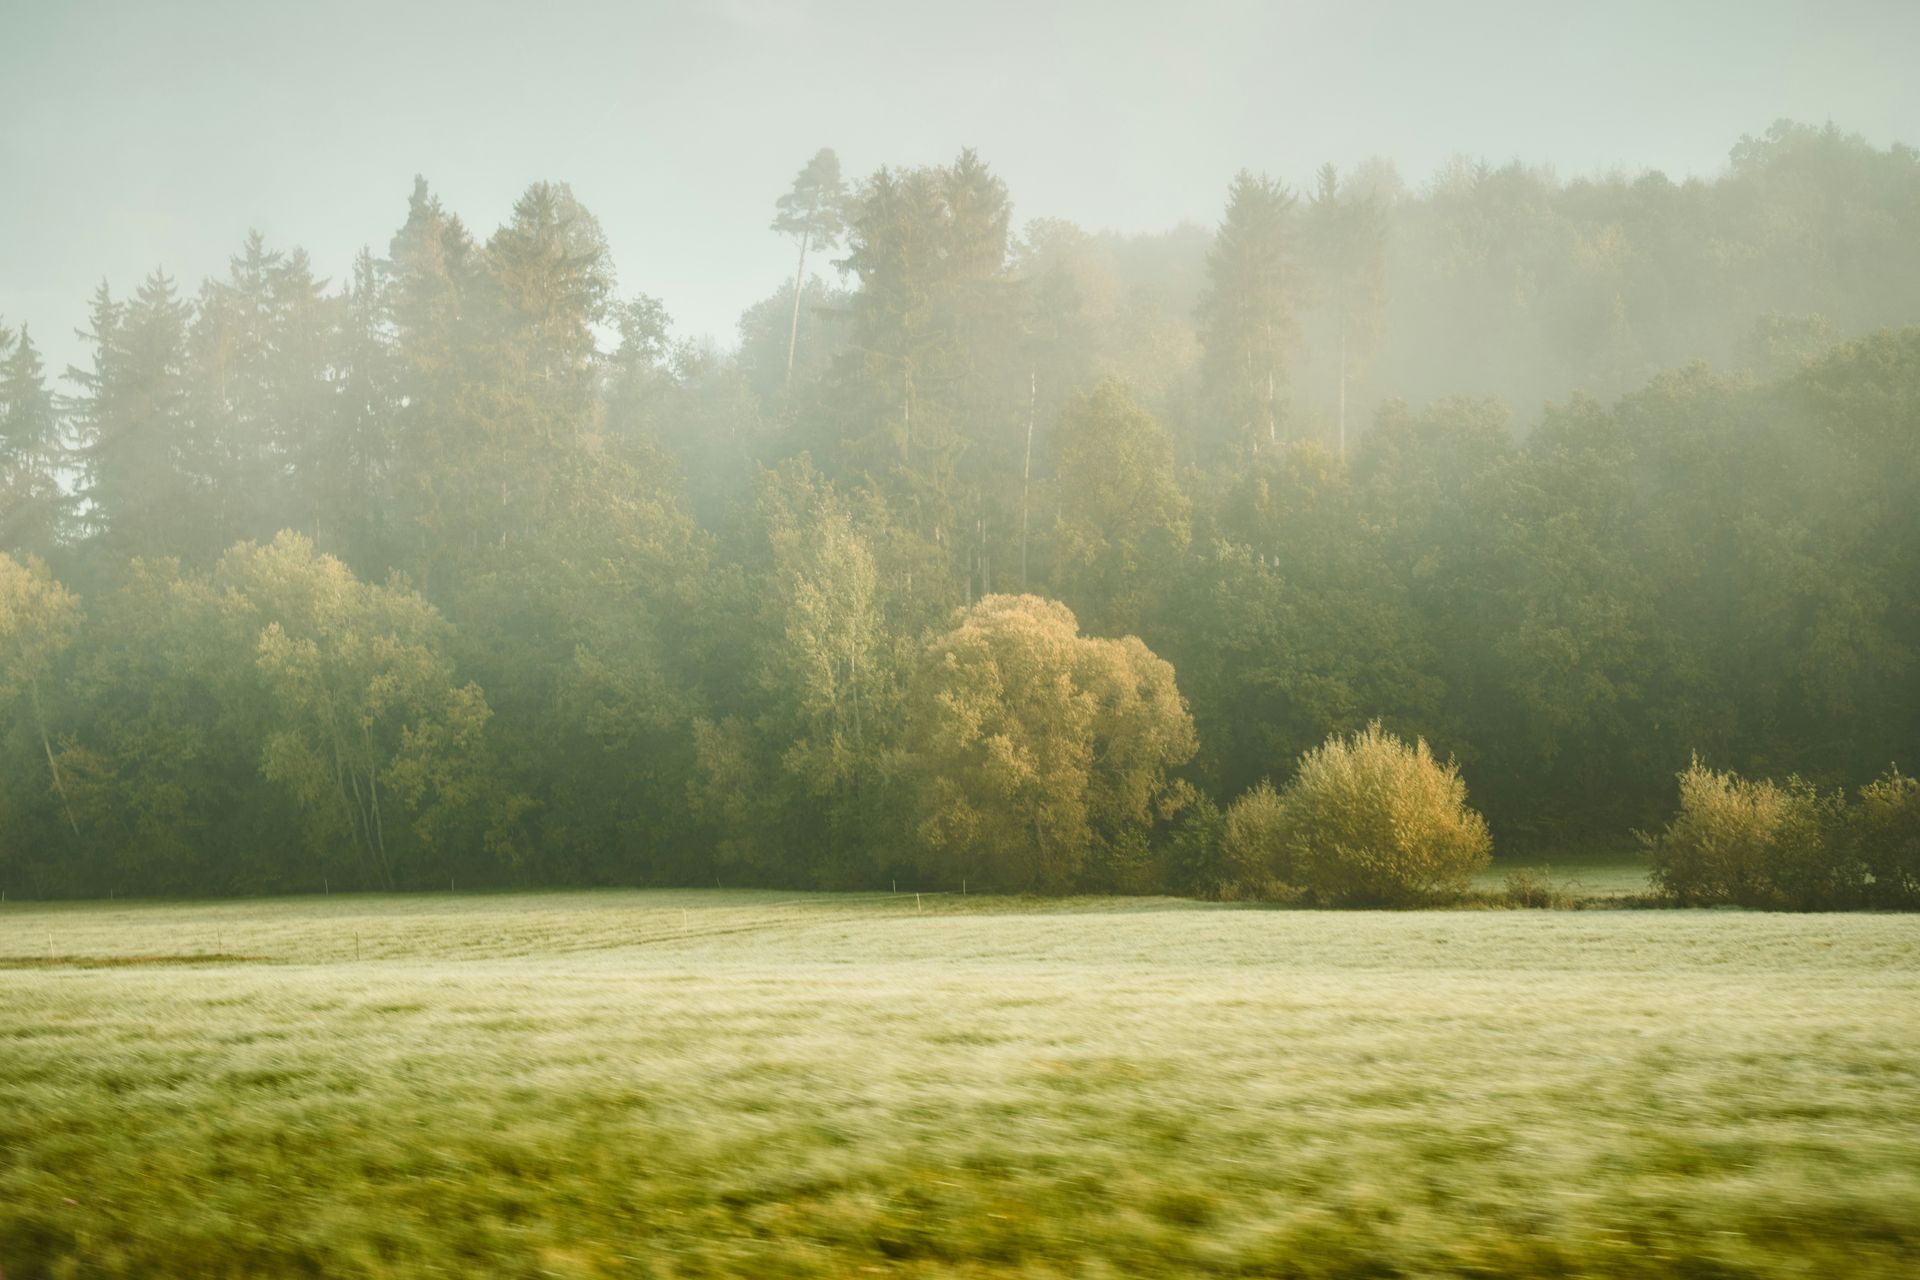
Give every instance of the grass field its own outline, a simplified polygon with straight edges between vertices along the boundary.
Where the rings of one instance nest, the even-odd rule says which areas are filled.
[[[1509,875],[1520,872],[1537,878],[1572,898],[1589,901],[1649,896],[1651,892],[1649,861],[1635,853],[1611,854],[1590,853],[1554,859],[1501,859],[1473,877],[1472,888],[1485,892],[1496,892],[1502,889]]]
[[[1318,913],[1145,900],[1072,901],[612,891],[600,893],[0,907],[0,1261],[7,1280],[49,1276],[1502,1276],[1911,1277],[1920,1266],[1920,918],[1670,911]]]

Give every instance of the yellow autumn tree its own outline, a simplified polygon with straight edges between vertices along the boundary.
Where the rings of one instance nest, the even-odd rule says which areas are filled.
[[[931,875],[1057,893],[1079,886],[1093,867],[1138,859],[1153,823],[1173,816],[1192,792],[1169,772],[1193,757],[1198,741],[1171,667],[1136,638],[1102,639],[1080,635],[1075,617],[1065,605],[1029,595],[994,595],[958,613],[950,630],[934,635],[923,648],[909,686],[903,772],[911,797],[920,866]]]

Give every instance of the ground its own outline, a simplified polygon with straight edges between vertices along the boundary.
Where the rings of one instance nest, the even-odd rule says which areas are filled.
[[[614,891],[525,895],[341,897],[217,903],[0,906],[0,1267],[6,1276],[733,1276],[1470,1275],[1913,1276],[1920,1266],[1920,918],[1630,910],[1322,913],[1181,902]]]

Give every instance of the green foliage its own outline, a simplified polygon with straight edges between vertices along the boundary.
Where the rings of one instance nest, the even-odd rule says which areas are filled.
[[[1410,905],[1462,891],[1473,873],[1488,864],[1492,847],[1485,819],[1466,805],[1466,788],[1454,763],[1439,763],[1421,738],[1409,745],[1374,722],[1352,736],[1336,736],[1301,757],[1297,773],[1275,802],[1284,836],[1287,877],[1317,901],[1335,905]]]
[[[47,796],[57,799],[69,830],[77,838],[80,834],[53,745],[49,704],[61,660],[76,638],[81,622],[80,601],[53,578],[44,562],[31,557],[23,564],[0,552],[0,754],[9,763],[7,792],[25,778],[45,779]],[[27,846],[29,827],[16,818],[9,829],[0,825],[0,845]],[[32,809],[35,797],[29,792],[0,798],[0,823],[17,807]]]
[[[694,721],[696,768],[688,792],[696,815],[718,839],[721,865],[762,878],[831,884],[865,883],[888,855],[885,761],[897,736],[899,655],[884,623],[882,595],[870,531],[840,495],[804,458],[760,477],[750,541],[741,550],[745,575],[733,607],[739,645],[736,672],[716,702],[731,714]]]
[[[44,365],[27,327],[23,325],[16,338],[0,326],[0,552],[17,556],[52,554],[71,531],[72,502],[60,480],[59,468],[64,458],[61,423],[53,396],[46,386]]]
[[[346,850],[315,851],[304,843],[292,799],[261,775],[262,746],[272,729],[272,714],[260,692],[255,631],[247,625],[243,603],[171,560],[133,561],[117,581],[94,597],[69,687],[68,731],[57,754],[71,787],[88,858],[80,876],[47,875],[46,886],[65,892],[261,892],[356,882]]]
[[[1573,905],[1573,896],[1546,876],[1528,869],[1520,869],[1508,873],[1501,882],[1500,898],[1507,905],[1519,908],[1536,909],[1563,909]]]
[[[1208,286],[1197,311],[1209,400],[1221,426],[1221,445],[1271,447],[1278,442],[1288,376],[1287,359],[1295,337],[1295,312],[1305,290],[1297,260],[1294,196],[1276,179],[1242,170],[1230,184],[1224,218],[1207,260]]]
[[[1110,378],[1068,407],[1052,437],[1058,513],[1052,537],[1054,579],[1065,599],[1093,629],[1106,634],[1136,632],[1151,601],[1162,596],[1190,539],[1189,502],[1175,480],[1171,439],[1137,403],[1125,385]]]
[[[1920,909],[1920,782],[1891,767],[1884,776],[1861,788],[1857,803],[1849,813],[1849,840],[1868,878],[1867,895],[1873,905],[1885,908]]]
[[[1225,800],[1326,738],[1384,720],[1451,756],[1511,850],[1555,851],[1661,821],[1685,750],[1764,774],[1859,782],[1920,749],[1919,329],[1918,318],[1920,157],[1827,129],[1783,124],[1740,143],[1723,177],[1677,184],[1656,173],[1564,181],[1538,168],[1455,163],[1416,189],[1379,161],[1320,173],[1301,205],[1272,178],[1236,177],[1219,226],[1123,237],[1044,218],[1016,226],[1011,192],[976,153],[847,184],[823,150],[775,207],[801,254],[792,280],[742,318],[738,353],[679,340],[657,299],[618,292],[604,232],[564,183],[534,183],[492,233],[477,235],[417,180],[398,232],[329,285],[302,253],[249,234],[223,274],[182,290],[157,272],[129,296],[97,292],[67,397],[53,394],[26,325],[0,326],[0,550],[89,602],[3,716],[0,877],[39,892],[246,892],[388,881],[372,853],[385,826],[397,880],[455,874],[464,882],[866,884],[977,863],[1003,838],[1016,883],[1275,894],[1278,861],[1235,866],[1210,818],[1167,846],[1136,784],[1180,757],[1171,679],[1119,642],[1094,686],[1122,690],[1136,667],[1156,675],[1099,707],[1155,706],[1147,761],[1109,761],[1081,701],[934,680],[926,660],[963,610],[1015,587],[1177,668],[1198,746],[1183,778]],[[1902,782],[1884,780],[1847,812],[1853,871],[1779,872],[1779,900],[1911,903]],[[263,599],[215,569],[236,543],[267,549],[286,530],[311,544],[298,578],[340,606],[330,632],[283,624],[262,667]],[[946,697],[1022,708],[976,740],[934,729]],[[338,723],[382,725],[323,799]],[[981,771],[1000,738],[1031,754],[1038,781]],[[325,709],[310,687],[334,678],[397,690]],[[954,762],[964,803],[934,801],[933,760]],[[918,834],[934,813],[955,822],[937,855]],[[811,271],[844,238],[836,288]],[[339,803],[357,771],[382,802]],[[393,671],[365,656],[393,637]]]
[[[1658,890],[1684,906],[1736,905],[1768,909],[1825,910],[1857,906],[1864,892],[1864,870],[1848,847],[1841,830],[1843,800],[1838,794],[1823,794],[1803,779],[1791,776],[1783,785],[1767,780],[1747,781],[1732,773],[1707,769],[1696,756],[1679,778],[1680,810],[1664,831],[1646,839]]]
[[[1289,841],[1292,833],[1286,803],[1270,783],[1264,780],[1235,800],[1226,813],[1220,844],[1220,891],[1223,896],[1249,896],[1286,901],[1299,896]]]
[[[1222,860],[1222,844],[1225,834],[1225,815],[1209,795],[1201,792],[1196,794],[1177,819],[1161,850],[1161,882],[1166,891],[1198,898],[1216,898],[1227,880]]]
[[[471,829],[484,792],[483,729],[490,711],[478,686],[456,682],[439,613],[414,592],[361,584],[339,560],[315,554],[310,541],[284,533],[269,545],[242,544],[223,556],[217,576],[255,636],[255,662],[276,723],[262,744],[261,769],[266,778],[287,788],[308,820],[309,839],[318,853],[345,843],[361,857],[367,877],[384,887],[435,881],[446,864],[430,860],[450,835]]]

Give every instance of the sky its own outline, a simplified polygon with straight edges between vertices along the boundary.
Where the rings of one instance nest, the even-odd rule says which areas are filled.
[[[792,272],[791,247],[767,228],[775,199],[820,146],[835,147],[848,174],[948,160],[970,145],[1009,183],[1017,219],[1064,216],[1090,228],[1140,232],[1217,219],[1227,181],[1242,166],[1303,183],[1318,164],[1386,156],[1415,187],[1451,156],[1550,163],[1564,176],[1615,168],[1711,177],[1735,141],[1783,117],[1837,125],[1878,145],[1920,143],[1920,0],[1664,0],[1190,3],[822,0],[715,0],[711,3],[433,3],[0,0],[0,322],[30,322],[54,369],[79,358],[86,300],[102,277],[123,294],[161,266],[190,293],[257,227],[274,247],[302,246],[337,281],[362,244],[384,252],[418,172],[484,238],[531,181],[564,180],[604,224],[624,291],[662,298],[682,336],[731,343],[738,314]]]

